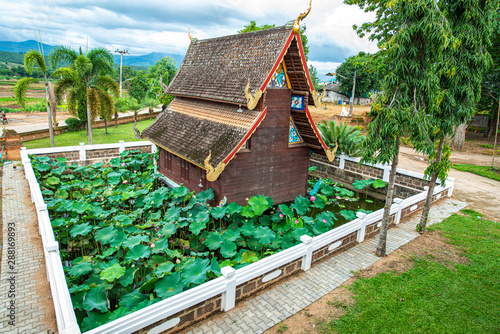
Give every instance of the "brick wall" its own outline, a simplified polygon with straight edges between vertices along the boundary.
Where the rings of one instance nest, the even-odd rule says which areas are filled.
[[[326,258],[328,258],[349,248],[353,247],[357,243],[356,241],[357,231],[356,231],[319,249],[313,252],[312,260],[312,264],[315,264]],[[338,241],[342,241],[341,245],[330,251],[328,249],[331,245],[338,242]]]
[[[79,160],[80,157],[79,152],[80,151],[73,151],[69,152],[61,152],[55,153],[41,154],[37,156],[46,156],[52,159],[61,158],[59,157],[64,157],[68,159],[68,161]]]
[[[90,150],[86,150],[86,159],[93,159],[102,158],[115,157],[119,156],[119,148],[113,148],[109,149],[102,149]]]
[[[135,151],[139,150],[142,153],[152,153],[152,146],[150,145],[145,145],[145,146],[127,147],[124,149],[127,151]]]

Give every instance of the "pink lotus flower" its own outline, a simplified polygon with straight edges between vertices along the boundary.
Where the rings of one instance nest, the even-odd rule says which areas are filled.
[[[339,196],[337,196],[336,199],[341,199],[341,197]]]
[[[123,184],[127,184],[128,182],[129,181],[125,180],[124,179]]]
[[[134,174],[135,173],[138,171],[134,170]]]
[[[179,264],[180,262],[179,258],[178,260],[177,258],[176,263]]]
[[[121,166],[124,167],[127,165],[124,163],[122,163]]]
[[[280,214],[280,218],[283,218],[285,216],[282,214]]]
[[[244,199],[247,201],[249,201],[249,198]]]
[[[151,246],[151,248],[154,248],[155,247],[155,243],[152,243]]]
[[[311,196],[310,199],[310,201],[314,202],[315,200],[315,196]]]
[[[326,224],[327,223],[327,219],[325,219],[322,221]]]
[[[299,220],[297,219],[296,218],[295,224],[299,224]]]

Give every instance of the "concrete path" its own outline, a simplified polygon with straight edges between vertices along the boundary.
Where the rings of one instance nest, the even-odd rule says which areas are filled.
[[[14,169],[15,163],[3,166],[2,187],[3,245],[0,278],[0,333],[52,333],[57,329],[55,321],[55,314],[46,275],[44,258],[41,238],[38,233],[38,226],[36,212],[34,206],[31,202],[28,184],[20,167]]]
[[[298,312],[330,292],[352,277],[354,272],[368,267],[380,259],[373,254],[378,238],[374,237],[315,266],[309,270],[255,297],[239,303],[235,308],[212,319],[208,319],[189,330],[184,334],[198,334],[233,333],[238,334],[261,333]],[[418,213],[407,221],[388,231],[387,253],[390,253],[419,236],[415,229],[420,217]],[[437,223],[465,207],[466,203],[448,198],[436,204],[431,208],[429,224]]]

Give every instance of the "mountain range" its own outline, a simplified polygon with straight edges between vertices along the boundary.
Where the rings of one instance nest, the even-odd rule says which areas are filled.
[[[128,66],[137,66],[148,67],[154,64],[159,60],[166,56],[170,57],[176,61],[177,67],[179,67],[184,57],[183,55],[157,52],[153,52],[148,54],[136,56],[130,55],[123,55],[123,65]],[[17,53],[24,53],[32,49],[38,50],[38,43],[34,40],[29,40],[21,42],[0,41],[0,51],[5,51]],[[54,46],[42,43],[43,51],[47,56]],[[120,64],[120,55],[115,53],[115,63]]]

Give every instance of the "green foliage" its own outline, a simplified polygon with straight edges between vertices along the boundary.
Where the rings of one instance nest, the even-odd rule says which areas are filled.
[[[348,203],[356,202],[352,192],[328,180],[322,180],[323,187],[316,197],[305,198],[300,195],[293,203],[274,206],[270,197],[252,196],[245,207],[232,203],[222,208],[211,207],[207,202],[214,198],[213,189],[205,190],[196,196],[185,187],[169,188],[163,187],[154,174],[153,156],[143,153],[126,151],[106,164],[100,163],[90,166],[65,165],[65,159],[52,160],[46,157],[32,157],[32,164],[48,207],[55,236],[61,248],[66,250],[62,255],[67,280],[76,312],[82,329],[88,330],[111,319],[119,317],[201,284],[220,275],[220,268],[229,264],[238,269],[277,251],[299,244],[301,235],[318,235],[356,217],[355,206],[349,208]],[[67,196],[56,196],[55,191],[65,191]],[[89,322],[82,319],[99,317],[99,321]],[[327,192],[329,196],[320,194]]]
[[[270,25],[266,24],[259,26],[256,25],[256,21],[249,21],[251,22],[247,25],[245,25],[243,29],[238,31],[238,33],[245,33],[250,32],[267,29],[274,28],[275,26],[274,24]]]
[[[0,51],[0,63],[6,63],[4,64],[11,63],[20,64],[24,64],[24,55],[21,53],[12,52],[6,51]]]
[[[68,117],[65,121],[66,124],[69,132],[75,132],[80,130],[85,127],[85,122],[80,120],[76,118]]]
[[[498,331],[498,316],[500,309],[500,286],[492,282],[492,277],[497,277],[500,273],[500,225],[482,218],[474,212],[462,211],[471,216],[454,215],[439,224],[431,226],[430,230],[440,230],[447,238],[448,242],[457,247],[469,261],[456,261],[454,257],[435,259],[433,255],[412,260],[414,267],[403,273],[387,272],[368,279],[360,279],[351,286],[355,303],[347,308],[347,314],[329,324],[329,332],[368,333],[489,333]],[[407,321],[410,314],[412,321]]]
[[[142,71],[138,71],[136,75],[132,79],[129,85],[129,92],[130,96],[140,101],[144,99],[149,89],[149,80],[147,72],[144,70],[140,70]]]
[[[317,125],[327,146],[331,149],[335,148],[336,144],[338,144],[337,152],[340,153],[342,152],[350,156],[355,157],[362,156],[365,148],[365,142],[366,138],[362,135],[360,131],[349,125],[342,122],[339,126],[333,121],[325,122],[324,122]]]
[[[337,68],[336,73],[338,74],[337,79],[340,84],[340,89],[342,92],[350,97],[352,94],[354,72],[356,72],[356,80],[355,95],[359,97],[366,96],[370,93],[379,89],[384,72],[385,67],[381,56],[377,54],[375,56],[368,53],[359,52],[359,54],[348,58]]]

